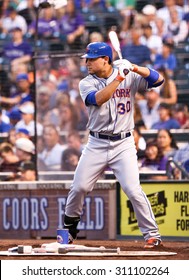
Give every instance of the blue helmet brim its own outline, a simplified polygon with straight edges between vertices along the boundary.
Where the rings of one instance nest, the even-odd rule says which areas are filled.
[[[94,54],[85,54],[80,57],[82,58],[95,58],[102,57],[97,54],[96,55]]]

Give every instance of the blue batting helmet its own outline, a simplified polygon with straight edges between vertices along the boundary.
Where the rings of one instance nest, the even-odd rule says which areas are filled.
[[[108,56],[112,62],[113,55],[112,54],[112,49],[107,43],[101,42],[94,42],[89,44],[88,44],[86,49],[86,53],[80,57],[83,58],[96,58],[106,56]]]

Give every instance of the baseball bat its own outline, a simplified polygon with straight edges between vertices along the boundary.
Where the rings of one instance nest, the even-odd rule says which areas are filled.
[[[119,58],[119,59],[123,59],[121,51],[120,44],[117,34],[115,31],[110,31],[109,34],[109,38],[114,49],[117,53]]]
[[[110,31],[109,33],[109,37],[112,45],[114,49],[117,53],[120,60],[122,60],[123,59],[121,51],[120,43],[116,32],[114,31]],[[129,72],[129,70],[128,69],[124,69],[123,72],[126,76]]]
[[[119,254],[120,253],[120,249],[119,247],[117,248],[109,248],[111,249],[107,248],[109,249],[102,247],[104,248],[98,247],[100,248],[91,248],[93,247],[89,248],[90,247],[86,248],[60,248],[62,247],[58,248],[58,253],[60,254],[64,254],[72,252],[75,253],[76,251],[76,253],[80,252],[81,253],[93,253],[91,252],[96,253],[115,253]]]

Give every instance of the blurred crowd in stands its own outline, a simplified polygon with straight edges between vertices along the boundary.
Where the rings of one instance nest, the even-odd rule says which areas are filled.
[[[39,3],[44,1],[32,0],[5,0],[0,2],[0,132],[1,136],[0,153],[0,172],[13,172],[9,180],[36,180],[36,163],[38,171],[74,171],[86,142],[87,132],[86,125],[88,120],[87,111],[79,93],[78,83],[87,73],[85,61],[80,59],[81,54],[89,42],[104,41],[111,45],[108,36],[109,30],[115,30],[119,36],[123,57],[134,63],[156,69],[163,74],[166,82],[159,88],[152,88],[145,92],[138,92],[136,96],[134,133],[139,160],[139,169],[144,170],[166,170],[170,156],[178,162],[189,172],[189,141],[182,148],[174,140],[170,129],[189,129],[189,104],[179,103],[176,82],[178,62],[175,50],[180,43],[188,43],[189,50],[189,6],[188,1],[164,0],[159,1],[113,0],[68,0],[67,5],[59,9],[55,9],[51,6],[38,10]],[[142,131],[151,130],[156,130],[157,134],[155,138],[147,140],[142,136]],[[179,178],[179,172],[174,170],[174,178]],[[114,59],[118,59],[116,51],[114,51]],[[33,55],[37,52],[38,58],[33,59]],[[155,179],[162,179],[156,175]]]

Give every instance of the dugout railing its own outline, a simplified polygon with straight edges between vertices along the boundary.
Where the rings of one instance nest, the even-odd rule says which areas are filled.
[[[167,170],[165,171],[155,170],[157,171],[151,170],[153,171],[142,171],[142,169],[139,173],[140,177],[140,180],[147,181],[152,180],[151,178],[155,176],[161,176],[161,181],[165,180],[165,181],[169,180],[178,181],[184,181],[189,179],[189,174],[183,168],[180,164],[175,162],[171,159],[170,159],[168,163]],[[38,174],[38,181],[52,181],[57,180],[61,181],[68,180],[73,180],[74,175],[74,171],[39,171]],[[101,179],[110,180],[115,179],[115,174],[111,171],[106,171],[101,175]],[[0,175],[0,182],[4,182],[9,181],[9,176],[13,173],[9,172],[1,172]],[[172,172],[174,168],[178,168],[180,171],[180,178],[178,179],[174,179],[173,172]]]

